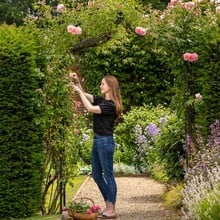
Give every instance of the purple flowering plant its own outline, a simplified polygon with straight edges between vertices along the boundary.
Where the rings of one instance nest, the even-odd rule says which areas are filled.
[[[155,107],[149,106],[141,106],[143,107],[133,108],[128,114],[124,115],[124,121],[117,126],[115,131],[116,143],[120,143],[120,147],[117,147],[115,157],[115,161],[119,160],[121,162],[128,163],[134,166],[138,171],[142,173],[151,172],[153,167],[155,167],[155,163],[159,163],[158,159],[158,155],[160,152],[161,146],[156,146],[157,142],[161,135],[167,128],[167,123],[172,120],[176,118],[175,114],[171,112],[169,108],[167,108],[160,106]],[[167,137],[162,144],[163,144],[169,140]],[[169,137],[172,135],[170,133]],[[171,145],[174,143],[172,141]]]
[[[149,123],[146,127],[142,128],[141,125],[137,124],[135,127],[134,132],[136,140],[137,148],[137,153],[133,159],[136,165],[137,163],[140,169],[140,167],[145,167],[149,166],[148,160],[150,151],[153,151],[155,142],[157,136],[161,134],[162,127],[165,125],[167,118],[167,116],[164,117],[159,119],[158,125],[152,122]]]
[[[147,135],[150,136],[153,141],[154,139],[154,137],[159,134],[160,134],[161,130],[158,126],[157,128],[157,125],[153,123],[149,123],[149,124],[145,129],[145,133],[149,134]]]
[[[220,205],[219,201],[220,195],[220,121],[216,120],[213,124],[210,125],[210,134],[206,143],[202,140],[201,135],[197,134],[197,142],[200,146],[199,149],[195,147],[190,137],[187,138],[187,142],[185,147],[188,157],[188,161],[185,165],[185,182],[183,192],[183,206],[182,211],[184,215],[185,219],[219,219],[220,209]]]
[[[197,138],[196,142],[198,143],[200,147],[198,148],[195,147],[190,137],[187,138],[187,142],[185,146],[185,149],[187,153],[188,161],[185,165],[185,179],[191,179],[192,177],[193,176],[203,174],[201,175],[206,176],[209,169],[211,169],[217,165],[220,165],[220,121],[216,120],[215,122],[210,125],[210,134],[208,138],[207,143],[204,143],[204,141],[198,131]]]

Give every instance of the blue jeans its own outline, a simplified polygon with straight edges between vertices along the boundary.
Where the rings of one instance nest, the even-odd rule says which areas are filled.
[[[94,136],[94,140],[92,152],[92,174],[93,178],[97,185],[105,201],[105,202],[109,202],[115,204],[116,201],[117,187],[113,171],[113,156],[114,152],[115,144],[113,137],[114,136],[103,136],[95,134]]]

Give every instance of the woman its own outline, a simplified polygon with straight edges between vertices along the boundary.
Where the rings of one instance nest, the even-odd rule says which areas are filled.
[[[113,157],[115,145],[113,136],[114,126],[115,120],[121,116],[122,110],[122,102],[120,92],[119,84],[117,79],[113,76],[107,75],[102,79],[100,87],[102,96],[93,95],[84,92],[80,84],[76,73],[71,73],[71,77],[73,82],[75,82],[70,84],[79,94],[82,102],[87,111],[93,113],[93,119],[94,141],[92,152],[92,174],[93,178],[97,185],[105,201],[106,206],[102,213],[100,214],[99,218],[108,219],[115,219],[116,217],[115,205],[116,201],[117,187],[115,179],[113,172]]]

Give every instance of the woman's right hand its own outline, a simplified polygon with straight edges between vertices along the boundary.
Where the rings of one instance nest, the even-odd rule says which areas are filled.
[[[78,92],[79,94],[83,94],[84,93],[80,87],[74,84],[73,83],[73,87],[74,91]]]

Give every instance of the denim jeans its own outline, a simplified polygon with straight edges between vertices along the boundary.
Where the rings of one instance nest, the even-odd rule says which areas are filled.
[[[105,201],[105,202],[109,202],[115,204],[116,201],[117,187],[113,171],[113,156],[114,152],[115,144],[113,137],[114,136],[103,136],[95,134],[94,136],[94,140],[92,152],[92,174],[93,178],[97,185]]]

